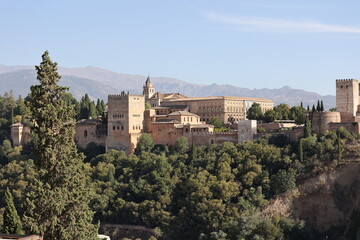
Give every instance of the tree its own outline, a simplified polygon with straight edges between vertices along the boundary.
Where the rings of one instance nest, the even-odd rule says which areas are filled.
[[[97,227],[91,223],[93,215],[88,206],[90,199],[87,179],[85,175],[83,160],[84,158],[82,154],[78,153],[74,141],[74,110],[71,106],[67,106],[63,99],[67,87],[58,86],[58,82],[61,77],[57,71],[57,63],[52,62],[47,51],[42,56],[42,61],[39,66],[36,66],[37,74],[37,78],[41,84],[31,86],[31,97],[30,108],[34,122],[32,132],[36,138],[34,152],[36,156],[35,165],[37,170],[34,184],[27,197],[25,220],[31,232],[42,235],[46,239],[58,240],[73,239],[96,239]]]
[[[20,218],[15,207],[12,195],[9,189],[7,188],[5,192],[5,197],[4,201],[5,203],[5,207],[3,217],[4,226],[3,227],[5,233],[10,234],[21,234],[22,232],[22,225],[20,219]]]
[[[183,136],[181,137],[176,139],[176,144],[175,142],[174,150],[178,153],[182,154],[186,153],[189,149],[189,143],[187,137]]]
[[[262,120],[263,118],[263,113],[261,109],[260,104],[256,103],[253,103],[251,107],[248,109],[247,113],[247,117],[248,119],[257,120]]]
[[[306,117],[304,128],[304,138],[306,138],[310,136],[311,136],[311,124],[309,119],[307,118]]]
[[[150,134],[146,133],[145,133],[141,135],[137,144],[135,151],[136,154],[140,154],[142,151],[149,152],[154,148],[154,142]]]
[[[321,112],[320,100],[319,102],[319,100],[317,101],[316,110],[317,112]]]
[[[320,111],[323,112],[324,110],[324,105],[322,100],[321,99],[320,106]]]
[[[209,124],[213,125],[215,128],[219,128],[223,127],[223,124],[219,118],[215,117],[214,117],[210,120]]]

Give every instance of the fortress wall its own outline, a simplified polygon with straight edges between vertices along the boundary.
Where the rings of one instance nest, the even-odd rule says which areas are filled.
[[[341,122],[341,116],[340,112],[315,112],[313,113],[312,114],[312,132],[313,132],[319,135],[319,134],[323,134],[326,132],[324,131],[330,130],[329,128],[329,124],[332,123],[337,123]]]

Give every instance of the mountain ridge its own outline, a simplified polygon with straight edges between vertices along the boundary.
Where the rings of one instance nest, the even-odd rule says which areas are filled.
[[[326,109],[331,108],[335,106],[335,96],[331,95],[322,96],[315,92],[307,91],[300,89],[294,89],[289,86],[284,86],[278,89],[260,88],[251,89],[244,87],[240,87],[227,84],[219,84],[215,83],[210,85],[195,84],[169,77],[151,77],[151,80],[154,84],[157,91],[165,93],[173,92],[180,93],[186,96],[192,97],[217,96],[231,96],[263,98],[267,98],[272,100],[277,104],[282,103],[286,103],[292,106],[299,105],[301,101],[304,106],[316,104],[319,99],[323,100]],[[99,98],[106,100],[108,94],[116,94],[122,91],[128,91],[135,94],[141,94],[143,85],[147,77],[137,74],[126,74],[110,71],[102,68],[90,66],[82,68],[69,68],[59,66],[59,73],[63,76],[59,83],[61,85],[70,87],[70,92],[78,99],[86,93],[93,99]],[[0,65],[0,94],[13,89],[14,95],[20,95],[25,96],[30,90],[30,86],[36,83],[36,74],[34,66],[12,66]]]

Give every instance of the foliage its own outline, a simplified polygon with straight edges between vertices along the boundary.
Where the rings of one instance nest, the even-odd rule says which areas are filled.
[[[10,234],[21,234],[22,232],[22,225],[20,219],[20,218],[15,207],[12,195],[8,187],[5,192],[5,200],[4,198],[5,204],[5,208],[3,218],[4,225],[3,228],[5,233]]]
[[[142,151],[149,152],[153,149],[155,145],[153,140],[150,134],[146,133],[145,133],[141,135],[137,144],[135,151],[136,154],[140,154]]]
[[[28,226],[32,232],[42,235],[46,239],[96,239],[96,227],[91,224],[92,218],[92,213],[88,207],[89,194],[85,174],[84,176],[83,156],[77,152],[74,140],[74,113],[73,108],[64,102],[63,97],[67,88],[57,86],[60,76],[57,72],[57,64],[52,62],[47,51],[43,54],[41,64],[36,66],[37,74],[37,78],[41,83],[31,87],[31,98],[30,107],[32,116],[35,121],[32,131],[37,138],[35,145],[35,153],[37,157],[35,161],[36,169],[35,181],[29,194],[26,203],[27,206],[25,220]]]
[[[260,104],[256,103],[253,103],[251,107],[248,109],[247,114],[247,119],[256,120],[262,120],[263,118],[263,114]]]
[[[223,127],[223,123],[222,122],[219,118],[215,117],[213,117],[212,119],[211,117],[209,124],[213,125],[215,128],[221,128]]]

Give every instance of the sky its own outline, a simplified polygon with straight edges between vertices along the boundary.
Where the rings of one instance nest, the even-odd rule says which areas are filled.
[[[171,77],[197,84],[229,84],[250,89],[291,87],[317,92],[323,95],[335,95],[335,79],[351,78],[360,79],[360,1],[352,0],[292,0],[161,0],[64,0],[58,1],[40,0],[0,0],[0,65],[39,65],[43,51],[48,50],[52,59],[65,67],[82,67],[91,66],[103,68],[120,73]]]

